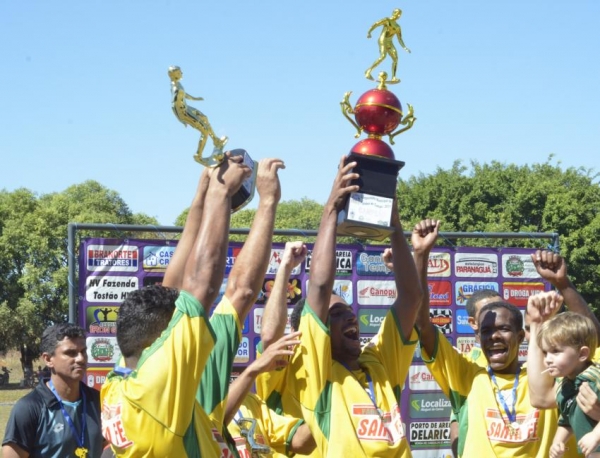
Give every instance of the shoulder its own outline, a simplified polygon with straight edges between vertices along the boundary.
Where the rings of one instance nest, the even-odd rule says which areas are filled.
[[[35,389],[17,401],[13,408],[11,415],[11,418],[19,423],[26,422],[38,422],[42,411],[48,407],[53,399],[46,395],[43,391],[45,387],[38,385]],[[51,397],[52,395],[51,391],[47,390]]]

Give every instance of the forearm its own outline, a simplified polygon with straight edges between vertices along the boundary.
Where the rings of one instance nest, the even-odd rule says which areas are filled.
[[[390,235],[392,251],[394,258],[394,275],[397,292],[397,296],[394,305],[398,317],[402,317],[401,323],[403,336],[409,336],[414,325],[418,310],[422,300],[423,292],[423,286],[419,279],[419,276],[402,227],[398,219],[394,223],[394,232]]]
[[[281,265],[276,275],[272,290],[263,312],[261,331],[261,340],[264,349],[284,335],[286,325],[288,316],[287,303],[287,287],[290,274],[293,269],[291,266],[287,266]]]
[[[222,186],[210,186],[205,204],[204,211],[198,237],[187,260],[183,284],[183,288],[194,295],[208,312],[217,295],[223,280],[228,242],[229,224],[230,218],[231,198]]]
[[[545,369],[543,353],[537,342],[537,336],[541,323],[531,322],[530,326],[530,336],[528,349],[527,362],[528,379],[530,402],[533,407],[541,409],[556,408],[555,379],[546,373],[542,374]]]
[[[307,302],[323,323],[327,322],[329,302],[333,288],[335,272],[337,212],[333,206],[328,203],[325,207],[322,217],[316,241],[312,253],[310,269],[310,285],[307,297]]]
[[[244,320],[250,308],[254,304],[262,286],[269,259],[277,202],[270,198],[260,200],[250,232],[228,278],[227,290],[226,294],[232,303],[242,321]]]
[[[566,444],[566,443],[570,438],[573,433],[572,429],[564,426],[558,426],[556,432],[554,436],[553,443],[559,443]]]
[[[259,372],[252,369],[252,364],[246,370],[241,373],[239,377],[230,384],[224,414],[224,424],[227,425],[232,421],[247,395],[250,391]]]
[[[414,252],[414,260],[419,277],[419,282],[423,292],[416,322],[419,329],[421,345],[430,356],[434,353],[436,334],[435,326],[431,323],[430,316],[430,299],[427,279],[427,275],[429,255],[429,250],[419,250]]]
[[[184,228],[174,254],[169,263],[162,283],[164,286],[181,289],[187,259],[192,249],[200,227],[204,205],[204,201],[209,183],[209,175],[205,170],[201,176],[197,189],[196,194],[190,207]]]

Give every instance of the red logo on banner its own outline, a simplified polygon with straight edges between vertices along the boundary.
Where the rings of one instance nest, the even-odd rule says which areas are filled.
[[[516,306],[520,306],[524,307],[527,305],[528,299],[531,296],[545,291],[545,285],[541,283],[511,282],[507,282],[503,284],[503,299]]]
[[[451,282],[447,281],[429,281],[428,285],[430,300],[430,305],[441,305],[448,306],[452,305],[452,286]]]

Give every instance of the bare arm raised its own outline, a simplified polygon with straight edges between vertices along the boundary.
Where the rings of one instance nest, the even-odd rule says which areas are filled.
[[[337,174],[328,200],[324,208],[315,244],[312,253],[309,291],[307,295],[307,302],[322,322],[327,324],[328,314],[328,309],[334,282],[335,268],[336,227],[338,214],[342,209],[348,195],[359,190],[359,186],[349,184],[353,180],[359,178],[358,173],[353,173],[352,169],[356,166],[356,162],[345,163],[345,155],[340,161]]]
[[[423,285],[419,282],[419,277],[414,261],[407,243],[399,217],[396,199],[395,197],[392,212],[392,226],[394,230],[390,237],[391,245],[394,261],[393,268],[397,292],[396,300],[392,306],[395,310],[398,317],[401,317],[400,323],[401,325],[402,337],[407,338],[411,334],[424,293]],[[431,245],[432,246],[437,236],[437,230],[435,236],[431,236],[432,240]],[[424,227],[423,231],[433,229]]]
[[[534,295],[529,297],[527,307],[527,313],[530,319],[530,334],[527,361],[528,379],[530,402],[532,406],[540,409],[555,408],[556,404],[555,382],[554,378],[542,372],[545,370],[543,350],[538,346],[538,332],[543,322],[549,319],[556,314],[562,305],[563,299],[555,290]]]
[[[435,345],[436,331],[435,327],[430,320],[430,311],[429,292],[427,280],[427,273],[429,254],[437,239],[439,231],[440,223],[438,220],[426,219],[416,224],[413,229],[411,240],[414,251],[414,259],[420,282],[423,293],[417,319],[417,325],[420,331],[420,337],[421,345],[429,355],[433,355]]]
[[[197,238],[186,261],[182,284],[182,288],[194,295],[208,312],[217,295],[223,279],[228,241],[230,217],[231,199],[246,178],[251,175],[251,170],[241,162],[241,156],[231,157],[227,156],[225,161],[216,169],[212,173]]]
[[[229,276],[225,295],[231,302],[242,322],[254,304],[260,291],[269,260],[276,209],[281,196],[281,190],[278,171],[286,166],[280,159],[262,159],[258,165],[256,186],[260,199],[258,208],[249,234]]]
[[[274,284],[263,312],[261,331],[261,339],[264,349],[268,348],[272,343],[276,341],[284,335],[288,315],[287,302],[287,287],[289,278],[294,268],[304,261],[306,257],[307,251],[306,245],[301,241],[287,242],[285,248],[278,271],[275,278]]]

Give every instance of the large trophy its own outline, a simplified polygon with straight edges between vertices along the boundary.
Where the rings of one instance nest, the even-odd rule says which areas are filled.
[[[361,176],[351,184],[358,184],[360,189],[349,196],[344,210],[339,213],[337,235],[351,236],[364,239],[383,240],[392,232],[391,223],[393,200],[396,190],[398,173],[405,163],[395,159],[393,149],[381,138],[387,134],[390,144],[394,145],[394,138],[412,127],[416,119],[411,105],[407,103],[407,113],[403,113],[402,106],[396,95],[387,89],[387,85],[401,82],[396,75],[398,55],[393,40],[395,36],[404,51],[411,52],[403,43],[400,26],[396,21],[401,15],[401,10],[395,9],[389,18],[385,18],[373,24],[366,37],[371,38],[371,32],[378,27],[383,28],[378,41],[380,55],[370,68],[366,69],[365,78],[372,80],[371,73],[388,55],[392,60],[392,74],[390,80],[386,71],[379,72],[377,87],[366,92],[358,99],[354,109],[350,102],[351,91],[345,94],[341,104],[343,114],[357,130],[356,139],[364,132],[369,136],[353,146],[347,158],[347,162],[356,161],[358,165],[352,170]],[[349,115],[355,115],[353,120]]]
[[[229,141],[227,137],[217,138],[206,116],[199,110],[188,105],[186,100],[203,101],[202,97],[194,97],[186,93],[180,81],[182,77],[182,70],[177,66],[171,66],[168,70],[168,74],[171,80],[172,108],[177,119],[187,127],[189,125],[200,132],[200,138],[194,160],[207,167],[217,167],[225,158],[224,145]],[[228,154],[243,156],[243,162],[252,169],[253,173],[245,180],[240,189],[232,198],[232,212],[239,210],[249,203],[254,196],[256,176],[256,164],[244,149],[233,149]],[[209,136],[212,140],[213,150],[209,156],[203,156],[203,152]]]

